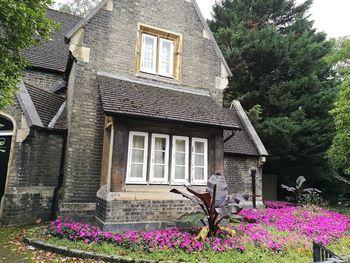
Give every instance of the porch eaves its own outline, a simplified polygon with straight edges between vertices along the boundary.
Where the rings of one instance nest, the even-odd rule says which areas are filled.
[[[107,114],[114,115],[118,115],[172,122],[178,122],[198,125],[215,127],[232,130],[240,130],[239,126],[234,122],[230,114],[217,104],[211,96],[207,95],[197,94],[193,92],[189,92],[152,85],[144,84],[130,80],[108,77],[99,73],[97,77],[104,111]]]

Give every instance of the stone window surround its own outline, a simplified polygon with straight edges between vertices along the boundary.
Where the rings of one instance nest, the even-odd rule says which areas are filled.
[[[191,149],[186,149],[192,154],[186,153],[187,159],[191,156],[191,162],[187,161],[191,166],[191,178],[187,177],[185,181],[174,181],[174,158],[169,156],[169,152],[171,151],[173,156],[173,146],[174,138],[185,138],[190,139],[189,137],[179,136],[174,135],[170,136],[165,134],[156,134],[152,133],[150,143],[149,142],[149,137],[148,133],[133,131],[129,131],[129,142],[128,153],[127,170],[126,185],[163,185],[181,185],[188,184],[190,181],[192,185],[202,186],[207,184],[208,174],[208,140],[204,138],[199,138],[191,137]],[[148,149],[150,146],[152,150],[153,149],[154,140],[152,139],[158,136],[163,138],[168,137],[167,144],[171,144],[171,150],[169,150],[169,145],[167,148],[168,153],[166,156],[167,169],[169,172],[169,161],[171,157],[172,160],[170,174],[166,172],[167,179],[163,181],[159,182],[152,180],[152,174],[150,170],[150,178],[146,178],[147,169],[151,170],[152,162],[150,163],[150,167],[148,167],[148,156],[149,154]],[[135,135],[140,136],[144,136],[145,140],[145,153],[143,167],[143,176],[140,181],[130,177],[131,154],[132,140]],[[194,146],[195,142],[204,142],[204,180],[194,180]]]
[[[136,41],[136,47],[135,58],[136,58],[134,71],[136,76],[151,78],[155,78],[155,79],[168,82],[170,81],[174,81],[177,83],[181,83],[182,73],[181,74],[182,62],[182,34],[175,33],[170,31],[147,25],[139,23],[138,26]],[[142,41],[142,35],[144,34],[154,36],[160,39],[170,40],[174,43],[173,50],[174,51],[173,58],[173,77],[159,75],[158,64],[156,69],[157,74],[145,73],[141,71],[141,63]],[[159,61],[158,57],[155,61]]]

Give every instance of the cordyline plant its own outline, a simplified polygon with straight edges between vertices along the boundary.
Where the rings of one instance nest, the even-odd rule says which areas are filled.
[[[298,203],[300,202],[302,198],[306,198],[311,195],[315,193],[322,193],[321,191],[315,188],[305,188],[306,179],[302,176],[299,176],[296,181],[296,186],[294,187],[290,187],[283,184],[281,184],[281,187],[286,190],[293,193],[293,196],[289,197],[287,197],[288,201],[293,201],[293,200]]]
[[[227,184],[224,176],[220,173],[216,173],[209,178],[206,189],[206,192],[198,192],[193,188],[189,186],[185,186],[189,193],[184,192],[177,189],[173,189],[169,192],[180,194],[186,198],[199,205],[205,213],[207,221],[201,220],[205,227],[200,232],[197,238],[203,240],[208,236],[215,236],[220,228],[221,229],[233,235],[233,231],[227,228],[218,226],[224,219],[228,219],[240,212],[243,208],[241,204],[242,201],[247,201],[251,195],[247,194],[235,194],[229,195],[227,189]]]

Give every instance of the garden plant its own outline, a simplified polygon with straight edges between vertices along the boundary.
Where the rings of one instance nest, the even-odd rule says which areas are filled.
[[[210,177],[207,184],[206,191],[202,193],[197,191],[193,187],[185,186],[187,190],[190,194],[184,192],[174,188],[171,192],[182,195],[200,206],[205,214],[206,218],[201,220],[204,225],[199,234],[197,239],[203,240],[208,236],[215,236],[218,232],[219,229],[224,230],[225,228],[218,225],[225,219],[229,219],[233,215],[238,214],[242,209],[241,201],[246,201],[250,198],[248,194],[235,194],[229,195],[227,189],[227,185],[225,177],[221,173],[216,173]],[[227,229],[225,230],[233,235],[235,233]]]

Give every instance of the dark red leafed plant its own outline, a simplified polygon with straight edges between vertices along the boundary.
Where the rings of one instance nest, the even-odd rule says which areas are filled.
[[[306,179],[302,176],[299,176],[296,181],[296,186],[294,187],[290,187],[283,184],[281,186],[282,188],[287,190],[288,192],[292,192],[293,194],[294,195],[290,197],[286,197],[288,201],[295,201],[296,203],[300,203],[302,199],[307,199],[307,197],[315,193],[319,194],[321,191],[315,188],[305,188]]]
[[[235,194],[229,195],[227,189],[227,184],[224,176],[220,173],[216,173],[209,178],[206,189],[206,192],[198,192],[193,187],[185,186],[189,193],[174,189],[171,190],[172,193],[180,194],[186,198],[199,205],[202,209],[206,217],[206,220],[201,220],[205,227],[200,232],[197,238],[203,240],[208,236],[215,236],[220,228],[221,229],[227,232],[233,232],[228,229],[219,226],[224,219],[228,219],[240,212],[243,208],[241,204],[242,201],[247,201],[250,195],[246,194]]]

